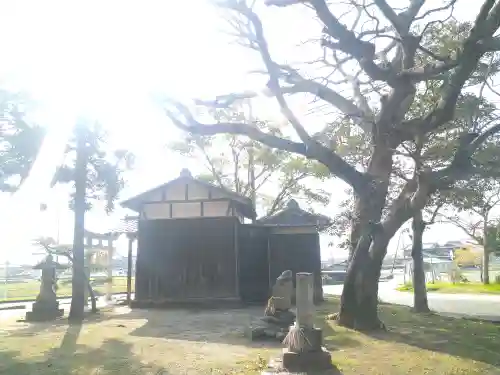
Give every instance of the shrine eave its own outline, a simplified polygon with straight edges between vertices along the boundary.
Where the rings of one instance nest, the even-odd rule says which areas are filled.
[[[292,199],[288,203],[286,207],[273,215],[267,216],[257,220],[257,224],[267,226],[290,227],[315,227],[320,231],[325,229],[333,223],[330,218],[324,215],[316,214],[311,213],[300,208],[300,207],[296,201]]]

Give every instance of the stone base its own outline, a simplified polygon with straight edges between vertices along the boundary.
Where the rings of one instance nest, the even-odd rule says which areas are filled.
[[[33,304],[32,311],[26,313],[26,318],[25,316],[26,321],[48,321],[56,319],[64,315],[64,310],[59,308],[59,302],[55,301],[49,301],[51,302],[43,301],[38,301]]]
[[[287,329],[282,327],[269,325],[264,327],[264,325],[260,326],[252,326],[248,327],[245,331],[245,336],[252,341],[271,340],[276,340],[282,342],[285,337],[287,333]]]
[[[321,351],[322,347],[322,330],[319,328],[304,328],[303,331],[308,343],[307,348],[304,348],[304,351],[309,352],[314,352]]]
[[[284,348],[282,356],[271,360],[267,369],[261,372],[261,375],[282,375],[301,374],[315,372],[313,373],[319,372],[325,375],[340,375],[341,373],[331,361],[331,357],[329,352],[322,348],[320,351],[303,353],[293,353]]]
[[[295,372],[318,371],[322,371],[332,369],[333,367],[330,353],[326,349],[322,348],[320,349],[322,350],[298,353],[291,352],[286,349],[283,351],[282,358],[282,367],[289,371]]]
[[[55,310],[35,310],[28,312],[27,312],[25,317],[26,321],[38,322],[55,320],[56,319],[63,316],[64,314],[64,310],[62,309],[57,309]]]
[[[289,310],[277,310],[274,315],[270,316],[265,316],[259,319],[267,324],[276,325],[287,329],[294,324],[296,317],[294,312]]]
[[[289,310],[277,310],[273,316],[263,316],[256,322],[245,330],[245,336],[253,341],[269,339],[282,342],[289,330],[289,327],[295,322],[295,313]]]

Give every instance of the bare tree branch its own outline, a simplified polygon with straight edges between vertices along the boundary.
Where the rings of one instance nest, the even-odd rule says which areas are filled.
[[[439,211],[444,205],[444,203],[443,202],[439,202],[434,208],[434,209],[432,212],[430,219],[427,221],[425,221],[425,225],[428,226],[434,224],[436,220],[439,213]]]
[[[477,232],[478,229],[482,228],[481,220],[475,223],[466,223],[458,217],[441,214],[439,216],[456,226],[465,232],[468,236],[472,238],[481,244],[482,242],[482,236],[478,235]]]
[[[183,105],[174,101],[169,102],[179,113],[185,119],[182,121],[178,118],[178,114],[167,108],[165,113],[177,127],[193,134],[206,135],[212,135],[224,133],[247,136],[253,140],[261,142],[269,147],[299,154],[320,162],[329,168],[330,172],[350,184],[356,191],[365,189],[370,180],[365,175],[358,171],[338,155],[315,141],[312,142],[313,147],[309,147],[303,143],[296,142],[266,133],[257,128],[256,126],[242,123],[227,123],[203,124],[195,120],[187,108]]]
[[[269,51],[268,45],[264,35],[264,32],[262,24],[259,18],[245,2],[238,2],[234,3],[229,3],[227,7],[238,12],[245,17],[246,17],[253,27],[254,34],[252,37],[260,53],[269,75],[269,81],[267,85],[269,89],[273,94],[277,100],[283,114],[290,123],[302,141],[309,147],[312,141],[311,137],[306,131],[298,119],[288,105],[281,90],[279,79],[280,77],[280,71],[277,64],[273,61]]]
[[[428,10],[429,11],[424,12],[424,14],[415,18],[415,20],[421,20],[425,18],[433,13],[444,11],[454,7],[455,3],[456,5],[457,0],[450,0],[450,1],[447,5],[440,7]],[[422,3],[422,6],[425,1],[426,0],[418,0],[414,2],[417,2]]]
[[[405,36],[408,32],[408,28],[404,27],[401,22],[400,18],[393,9],[389,5],[385,0],[374,0],[374,2],[383,14],[390,22],[400,36]]]

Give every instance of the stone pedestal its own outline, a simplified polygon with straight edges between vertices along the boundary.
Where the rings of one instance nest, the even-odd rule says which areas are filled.
[[[61,266],[54,262],[52,256],[48,255],[44,261],[34,267],[34,269],[41,269],[42,273],[40,291],[34,304],[33,303],[32,311],[26,313],[26,321],[46,321],[55,319],[62,316],[64,314],[64,310],[59,308],[59,303],[55,292],[56,282],[56,268],[61,268]]]
[[[322,348],[320,350],[308,352],[298,353],[288,351],[288,349],[284,349],[282,356],[282,364],[283,368],[290,372],[324,371],[333,368],[330,353],[326,349]]]
[[[247,328],[244,335],[253,341],[265,339],[275,339],[281,341],[285,338],[290,326],[295,320],[295,315],[292,311],[286,310],[278,310],[271,316],[265,316],[259,319],[259,321]]]
[[[290,329],[283,342],[288,347],[283,352],[280,359],[271,363],[269,368],[266,373],[272,373],[273,369],[276,374],[284,371],[291,372],[299,372],[324,371],[333,369],[330,353],[322,347],[322,330],[314,327],[315,310],[314,307],[314,278],[312,273],[297,273],[296,280],[296,303],[297,311],[295,324]]]
[[[245,330],[245,335],[252,340],[267,339],[272,339],[282,341],[285,337],[289,328],[295,321],[295,314],[290,310],[293,290],[292,271],[286,270],[278,277],[275,284],[272,289],[272,296],[268,301],[264,314],[260,319]]]
[[[285,349],[279,357],[271,359],[271,360],[267,368],[261,372],[261,375],[283,375],[319,373],[326,375],[341,375],[341,373],[331,362],[331,357],[329,352],[322,348],[320,351],[298,354]]]
[[[26,313],[26,317],[25,317],[27,321],[48,321],[53,320],[60,317],[64,315],[64,310],[59,308],[59,302],[54,300],[55,301],[49,301],[39,300],[33,304],[32,311]]]

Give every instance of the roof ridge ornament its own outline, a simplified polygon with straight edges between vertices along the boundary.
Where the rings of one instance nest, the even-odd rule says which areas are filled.
[[[191,178],[193,177],[191,173],[188,168],[183,168],[180,173],[180,177],[184,177]]]
[[[295,199],[290,199],[288,203],[287,204],[286,208],[289,209],[300,209],[300,207],[298,203]]]

